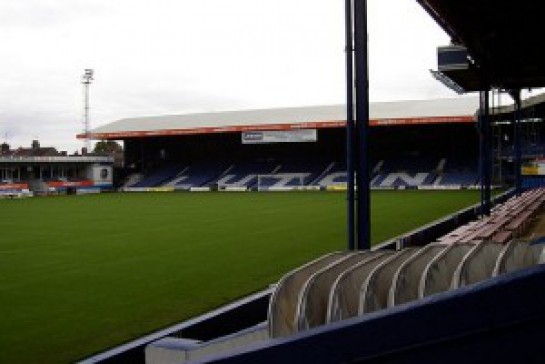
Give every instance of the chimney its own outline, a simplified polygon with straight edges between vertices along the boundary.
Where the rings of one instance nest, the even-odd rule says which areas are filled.
[[[31,145],[33,150],[36,150],[40,148],[40,144],[38,140],[34,140],[32,141],[32,145]]]

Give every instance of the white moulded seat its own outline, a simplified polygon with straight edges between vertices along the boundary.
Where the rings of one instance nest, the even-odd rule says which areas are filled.
[[[360,296],[359,291],[370,273],[379,265],[397,253],[392,251],[387,254],[377,255],[370,259],[362,262],[346,271],[338,277],[331,290],[328,302],[327,322],[337,321],[353,317],[358,315],[358,309]]]
[[[436,244],[430,244],[422,248],[415,254],[401,265],[396,272],[392,281],[388,296],[388,307],[390,307],[405,303],[418,299],[420,278],[428,264],[439,254],[444,250],[448,249],[449,245],[434,243]]]
[[[450,290],[453,277],[456,270],[464,258],[470,251],[476,247],[476,244],[468,243],[457,243],[449,246],[436,256],[428,265],[425,269],[421,277],[419,285],[419,299],[430,295]]]
[[[476,245],[464,258],[458,266],[455,272],[454,272],[451,284],[451,288],[454,289],[478,282],[492,277],[495,266],[499,255],[506,246],[507,245],[491,242],[483,242]]]
[[[529,245],[527,242],[514,240],[505,247],[498,258],[493,272],[493,276],[508,273],[520,269],[543,263],[544,261],[544,245]]]
[[[297,309],[297,305],[300,293],[307,281],[313,274],[327,266],[353,253],[343,252],[336,252],[324,256],[304,265],[285,275],[279,282],[270,299],[268,315],[269,329],[269,333],[271,337],[280,337],[292,334],[296,329],[296,324],[295,320]]]
[[[361,263],[367,262],[375,257],[389,254],[384,251],[361,251],[345,258],[315,273],[307,282],[303,290],[299,300],[296,321],[297,319],[297,327],[298,331],[304,330],[324,324],[327,319],[328,303],[331,291],[335,283],[340,275]]]
[[[406,248],[383,262],[374,268],[360,289],[358,315],[373,312],[382,309],[387,308],[388,302],[388,296],[394,275],[401,265],[415,254],[419,250],[412,248]]]

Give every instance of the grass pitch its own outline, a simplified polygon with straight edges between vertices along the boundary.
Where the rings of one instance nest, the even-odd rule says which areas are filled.
[[[265,287],[293,268],[324,253],[345,248],[345,197],[344,193],[215,193],[113,194],[0,201],[0,363],[62,363],[77,360],[179,321],[183,320]],[[372,240],[378,243],[478,201],[478,191],[386,191],[372,193]]]

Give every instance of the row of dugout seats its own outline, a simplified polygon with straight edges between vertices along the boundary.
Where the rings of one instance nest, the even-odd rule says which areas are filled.
[[[346,184],[347,180],[346,169],[346,163],[316,159],[278,161],[272,160],[257,160],[232,163],[217,161],[205,161],[189,165],[168,165],[155,170],[134,183],[129,187],[149,187],[170,186],[186,189],[193,187],[216,187],[220,188],[239,187],[250,189],[262,189],[285,188],[297,186],[316,186],[323,187]],[[478,175],[476,171],[468,167],[462,168],[459,164],[451,163],[445,159],[429,159],[425,160],[415,159],[380,160],[373,164],[371,186],[377,188],[389,188],[431,186],[472,186],[478,183]]]
[[[146,349],[146,363],[151,364],[181,363],[205,360],[207,356],[227,352],[254,344],[282,338],[326,324],[386,309],[447,291],[452,290],[545,262],[545,245],[517,239],[500,242],[472,233],[466,233],[467,239],[453,239],[451,234],[421,248],[411,247],[396,251],[387,250],[377,251],[336,252],[324,256],[290,272],[279,281],[270,299],[268,317],[266,322],[228,336],[205,342],[173,337],[164,338],[148,345]],[[525,219],[531,219],[540,213],[545,195],[544,189],[527,192],[495,208],[493,216],[508,216],[507,225],[514,223],[527,211],[533,211]],[[522,233],[527,224],[521,224],[518,233]],[[464,226],[476,225],[472,223]]]

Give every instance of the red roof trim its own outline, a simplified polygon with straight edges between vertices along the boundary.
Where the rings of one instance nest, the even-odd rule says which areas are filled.
[[[0,184],[0,191],[7,190],[18,190],[29,189],[29,187],[28,183],[16,183],[12,184]]]
[[[317,122],[311,122],[291,124],[274,124],[254,125],[215,127],[209,127],[185,129],[169,129],[149,131],[127,131],[107,133],[90,133],[88,138],[95,139],[115,139],[138,138],[158,136],[173,136],[203,134],[253,131],[266,130],[283,130],[335,128],[344,127],[347,123],[344,121],[319,121]],[[389,126],[410,125],[456,123],[471,123],[475,121],[474,116],[466,116],[440,117],[404,118],[370,120],[370,126]],[[76,137],[80,139],[85,139],[85,134],[80,134]]]

